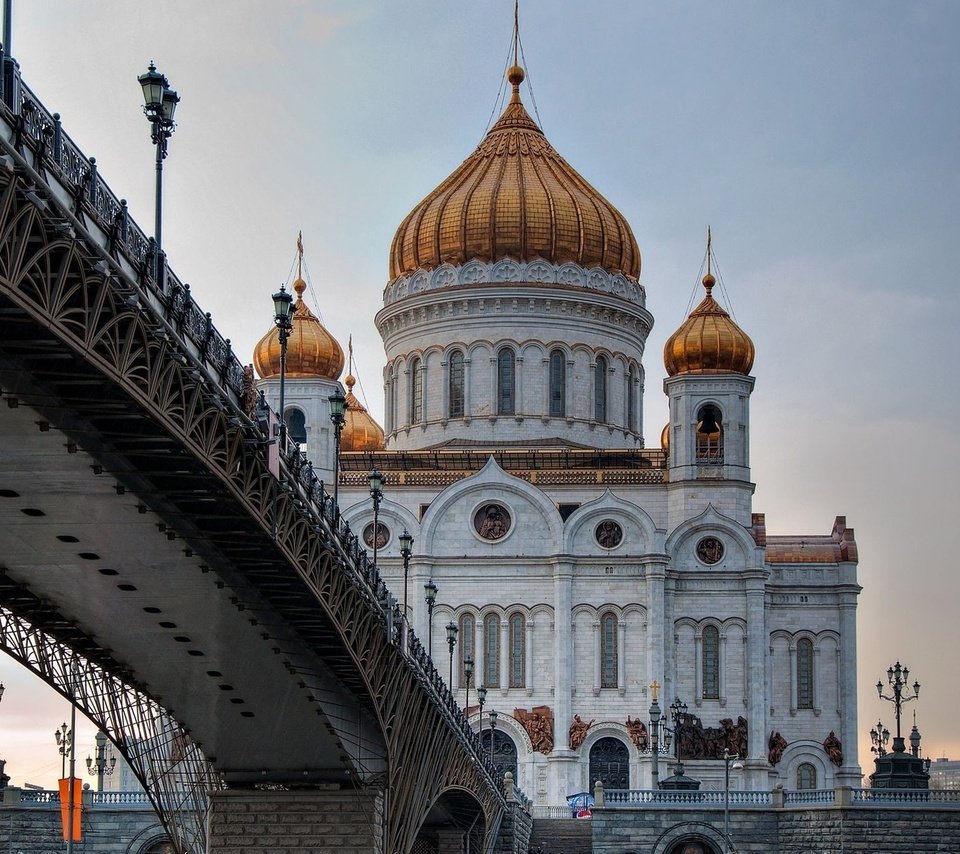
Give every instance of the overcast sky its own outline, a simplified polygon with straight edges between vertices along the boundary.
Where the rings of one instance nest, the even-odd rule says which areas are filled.
[[[664,339],[681,323],[697,290],[707,224],[736,319],[757,344],[752,415],[754,511],[766,513],[768,533],[828,533],[837,514],[855,528],[860,551],[859,653],[861,765],[871,772],[868,731],[880,716],[893,729],[892,711],[872,687],[897,658],[924,684],[916,711],[926,753],[960,758],[958,669],[960,574],[951,542],[960,508],[957,374],[960,163],[960,4],[949,2],[639,2],[635,0],[521,0],[521,30],[529,82],[521,94],[559,152],[626,215],[640,244],[648,305],[657,320],[647,348],[644,434],[653,447],[667,418],[661,353]],[[15,1],[12,46],[25,80],[84,151],[148,233],[153,230],[153,153],[136,78],[153,58],[183,98],[165,169],[164,241],[171,265],[246,362],[271,321],[270,293],[289,277],[297,233],[302,228],[314,307],[340,342],[354,335],[360,383],[371,412],[382,421],[382,345],[371,320],[382,301],[390,239],[406,213],[475,148],[495,108],[511,39],[513,0],[312,0],[167,0],[159,5],[110,0]],[[68,713],[65,704],[7,658],[0,667],[7,689],[0,707],[0,752],[15,783],[52,784],[61,767],[52,732]],[[93,728],[80,728],[80,755],[92,750]]]

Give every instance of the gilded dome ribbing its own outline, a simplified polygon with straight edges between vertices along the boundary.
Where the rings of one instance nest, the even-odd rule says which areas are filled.
[[[753,341],[732,319],[712,296],[712,290],[716,280],[709,272],[702,281],[707,292],[705,297],[679,328],[667,341],[664,347],[664,363],[668,375],[692,374],[738,373],[748,375],[753,365],[755,351]]]
[[[353,393],[355,378],[349,373],[344,381],[347,387],[345,419],[341,434],[341,451],[371,451],[382,450],[385,446],[385,436],[384,431],[369,414]]]
[[[390,281],[419,269],[433,269],[446,262],[457,266],[475,258],[488,263],[504,258],[523,261],[541,258],[555,264],[573,262],[585,268],[598,267],[638,279],[641,265],[639,249],[627,220],[556,152],[520,102],[519,86],[524,76],[523,69],[515,65],[507,72],[514,93],[504,112],[471,156],[408,214],[396,232],[390,251]]]
[[[310,310],[302,298],[307,283],[299,277],[294,283],[293,288],[297,295],[287,347],[285,377],[289,379],[313,377],[334,380],[338,379],[344,366],[344,354],[339,344]],[[264,379],[280,377],[281,346],[278,328],[272,328],[257,344],[254,353],[254,365],[259,376]]]

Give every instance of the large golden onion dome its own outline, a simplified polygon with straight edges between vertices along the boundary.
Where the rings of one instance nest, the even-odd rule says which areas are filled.
[[[641,261],[637,243],[626,219],[555,151],[521,103],[518,89],[524,78],[524,70],[515,64],[506,75],[513,88],[512,98],[504,112],[469,158],[409,213],[396,232],[390,251],[390,281],[420,269],[433,269],[444,263],[460,265],[475,258],[489,263],[506,257],[521,262],[538,258],[557,264],[572,262],[584,268],[600,267],[612,273],[620,272],[636,280],[640,275]]]
[[[345,419],[341,434],[341,451],[373,451],[385,449],[385,436],[384,431],[369,414],[353,393],[355,378],[349,373],[344,380],[347,387]]]
[[[706,296],[679,328],[667,341],[664,347],[664,362],[668,375],[734,373],[748,375],[753,365],[755,350],[752,340],[732,319],[712,296],[712,289],[717,281],[709,271],[703,280]]]
[[[307,378],[338,379],[344,366],[344,354],[339,344],[310,310],[302,299],[306,286],[305,280],[298,277],[292,286],[297,295],[287,347],[285,375],[287,379]],[[281,346],[278,328],[273,328],[259,340],[254,352],[254,365],[259,376],[264,379],[280,377]]]

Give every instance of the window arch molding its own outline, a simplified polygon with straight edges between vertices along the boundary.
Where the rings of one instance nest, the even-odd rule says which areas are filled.
[[[496,348],[494,385],[495,401],[495,411],[498,416],[511,415],[516,415],[518,411],[518,372],[517,368],[518,354],[516,344],[501,344]]]
[[[719,465],[724,463],[724,410],[715,400],[705,400],[698,403],[695,418],[694,431],[696,446],[696,459],[698,463]]]
[[[566,347],[554,343],[547,350],[545,359],[547,367],[545,385],[547,397],[545,413],[550,417],[562,418],[567,417],[569,410],[568,399],[569,381],[568,383],[569,367],[572,359]]]
[[[595,354],[593,360],[593,421],[599,424],[606,424],[609,420],[609,390],[612,360],[608,353],[601,352]]]
[[[295,404],[285,406],[284,417],[288,438],[302,446],[306,444],[307,440],[306,414],[302,408]]]
[[[410,355],[406,366],[407,380],[407,422],[410,426],[421,423],[424,419],[426,408],[426,390],[425,386],[426,354],[418,353]]]

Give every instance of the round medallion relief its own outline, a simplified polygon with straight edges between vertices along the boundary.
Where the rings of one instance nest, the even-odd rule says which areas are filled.
[[[608,519],[603,521],[598,524],[595,530],[595,537],[597,542],[601,547],[609,549],[615,548],[622,542],[623,536],[623,532],[621,527],[617,522]]]
[[[722,541],[715,537],[710,536],[702,538],[697,544],[696,549],[696,554],[699,560],[706,564],[711,565],[715,564],[722,560],[725,552]]]
[[[390,537],[390,533],[388,528],[383,522],[377,522],[377,548],[380,549],[386,545]],[[374,523],[370,522],[364,527],[362,537],[364,542],[368,548],[372,548],[374,544]]]
[[[503,538],[509,531],[511,524],[511,517],[509,512],[503,505],[496,503],[488,503],[481,506],[475,513],[473,521],[476,532],[484,539],[494,541]]]

